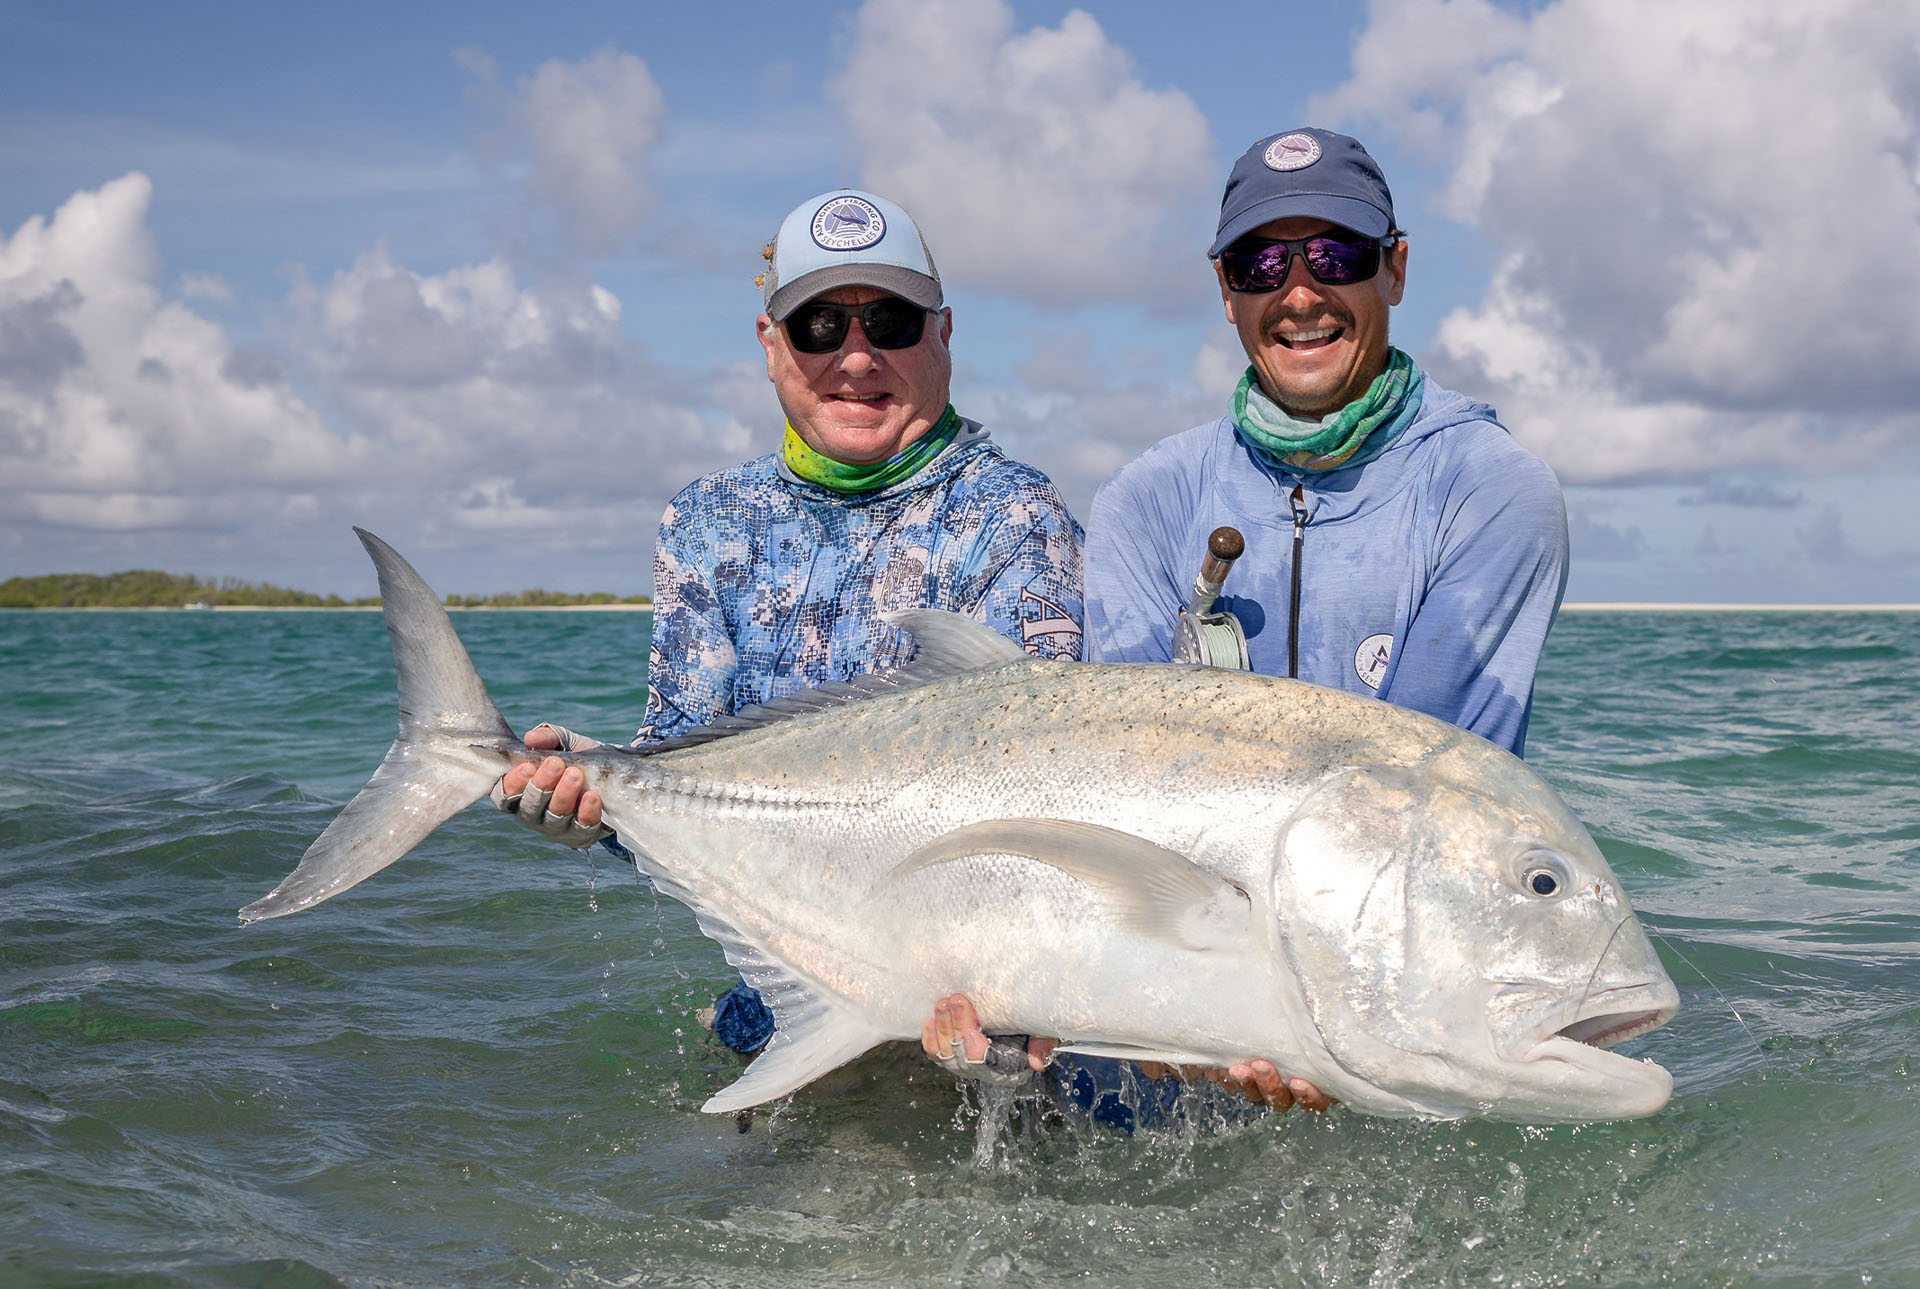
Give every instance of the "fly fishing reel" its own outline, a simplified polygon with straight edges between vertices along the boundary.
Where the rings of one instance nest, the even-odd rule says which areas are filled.
[[[1251,670],[1244,632],[1235,614],[1211,611],[1234,562],[1244,553],[1245,542],[1238,530],[1226,525],[1213,531],[1187,606],[1180,613],[1174,629],[1172,661],[1239,670]]]

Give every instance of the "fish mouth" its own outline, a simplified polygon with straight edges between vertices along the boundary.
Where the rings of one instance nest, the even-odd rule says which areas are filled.
[[[1658,978],[1592,991],[1569,1011],[1568,1001],[1549,986],[1511,984],[1500,991],[1496,1005],[1495,1029],[1509,1036],[1497,1045],[1507,1059],[1521,1061],[1556,1059],[1595,1068],[1626,1059],[1609,1054],[1607,1050],[1667,1024],[1679,1010],[1678,992],[1670,981]]]
[[[1584,1018],[1559,1030],[1550,1037],[1569,1039],[1603,1050],[1663,1026],[1673,1017],[1678,1008],[1654,1009],[1648,1010],[1611,1011]]]
[[[1678,992],[1670,982],[1660,981],[1599,991],[1583,999],[1572,1020],[1539,1035],[1523,1059],[1565,1061],[1598,1071],[1618,1065],[1650,1065],[1611,1053],[1608,1049],[1665,1025],[1679,1012]]]
[[[1679,1011],[1679,992],[1663,974],[1651,977],[1638,973],[1619,984],[1570,998],[1564,984],[1510,981],[1497,988],[1489,1011],[1500,1078],[1512,1087],[1502,1102],[1483,1104],[1481,1112],[1533,1122],[1585,1122],[1637,1118],[1656,1113],[1670,1101],[1673,1088],[1672,1074],[1652,1059],[1638,1059],[1609,1049],[1668,1023]]]

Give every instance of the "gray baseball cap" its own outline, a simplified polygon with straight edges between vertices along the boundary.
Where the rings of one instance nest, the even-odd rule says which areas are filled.
[[[825,292],[844,286],[871,286],[891,293],[929,310],[941,307],[944,298],[939,274],[917,226],[902,207],[875,194],[844,187],[815,197],[794,208],[782,222],[763,284],[766,313],[776,321],[783,321],[796,307]]]
[[[1214,258],[1240,237],[1270,221],[1298,216],[1322,219],[1371,237],[1383,237],[1396,227],[1391,196],[1381,168],[1356,139],[1319,128],[1305,127],[1268,136],[1254,143],[1236,162],[1225,189],[1216,237],[1208,253]]]

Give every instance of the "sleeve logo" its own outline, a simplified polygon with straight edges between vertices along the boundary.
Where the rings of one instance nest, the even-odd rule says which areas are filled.
[[[1043,636],[1062,635],[1081,636],[1081,626],[1056,603],[1029,588],[1023,587],[1019,599],[1021,641],[1024,646]]]

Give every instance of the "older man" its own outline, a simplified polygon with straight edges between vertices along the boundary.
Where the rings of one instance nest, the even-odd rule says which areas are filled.
[[[1259,140],[1238,160],[1226,187],[1212,257],[1224,307],[1250,362],[1224,416],[1163,441],[1117,473],[1097,494],[1087,536],[1087,607],[1094,652],[1103,660],[1165,661],[1211,530],[1229,524],[1243,533],[1247,548],[1228,581],[1226,603],[1244,627],[1251,669],[1389,700],[1457,724],[1519,754],[1523,750],[1537,661],[1564,590],[1568,548],[1561,489],[1548,466],[1514,442],[1488,406],[1441,387],[1389,341],[1389,313],[1404,292],[1409,250],[1380,167],[1355,139],[1324,130],[1304,127]]]
[[[1079,528],[1045,475],[1004,455],[978,423],[960,417],[949,403],[951,310],[944,306],[941,279],[916,225],[901,207],[872,193],[843,188],[808,200],[787,215],[769,249],[756,332],[785,422],[778,451],[697,479],[669,503],[657,539],[648,707],[636,743],[673,737],[747,705],[908,662],[913,642],[879,615],[897,609],[932,607],[971,614],[1043,657],[1079,657],[1082,615]],[[536,832],[578,846],[605,835],[597,793],[583,793],[582,773],[551,757],[535,770],[519,768],[501,781],[495,799]],[[744,984],[719,999],[714,1031],[738,1051],[756,1050],[772,1032],[773,1018]],[[589,744],[568,731],[535,729],[529,743],[573,748]]]

